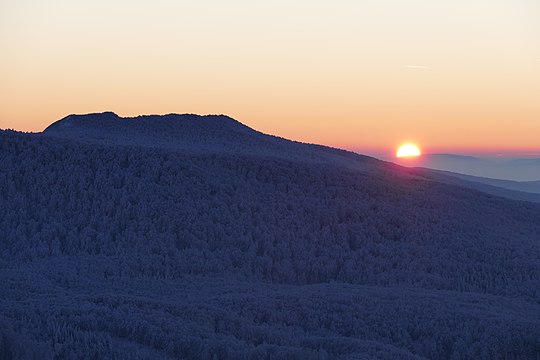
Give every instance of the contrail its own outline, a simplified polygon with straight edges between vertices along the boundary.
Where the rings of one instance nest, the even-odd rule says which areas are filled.
[[[427,69],[428,67],[429,66],[419,65],[405,65],[406,68],[422,69]]]

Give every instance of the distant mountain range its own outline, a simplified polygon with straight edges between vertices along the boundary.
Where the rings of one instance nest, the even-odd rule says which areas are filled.
[[[345,151],[262,134],[226,116],[171,115],[125,118],[110,113],[71,115],[49,126],[43,133],[0,132],[0,358],[251,359],[536,359],[540,354],[540,198],[533,183],[510,190],[515,184],[416,167],[410,168]]]
[[[447,172],[448,175],[472,182],[476,182],[502,188],[523,192],[540,194],[540,181],[516,181],[495,179],[468,175],[450,172]]]
[[[525,182],[529,182],[531,187],[525,184],[517,187],[521,189],[538,189],[538,183],[540,180],[540,158],[525,158],[499,157],[483,157],[467,156],[451,154],[425,154],[415,159],[396,159],[396,162],[405,166],[415,166],[447,171],[485,178],[489,178]]]

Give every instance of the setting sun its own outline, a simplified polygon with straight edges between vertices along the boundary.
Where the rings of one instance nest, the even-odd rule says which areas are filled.
[[[396,156],[396,157],[400,158],[405,157],[415,157],[421,155],[419,148],[415,145],[411,143],[408,143],[401,145],[397,151]]]

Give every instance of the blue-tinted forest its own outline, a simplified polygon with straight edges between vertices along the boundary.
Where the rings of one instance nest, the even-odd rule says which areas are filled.
[[[0,137],[0,358],[63,358],[318,359],[536,359],[540,352],[540,205],[524,201],[515,201],[440,182],[373,159],[257,135],[269,145],[258,153],[256,136],[244,148],[242,138],[234,139],[241,152],[202,137],[212,146],[197,148],[197,140],[183,148],[143,143],[95,139],[2,131]]]

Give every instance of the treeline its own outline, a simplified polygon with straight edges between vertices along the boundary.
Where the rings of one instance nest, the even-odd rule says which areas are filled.
[[[540,352],[540,308],[540,205],[508,200],[404,173],[383,164],[358,169],[325,163],[291,161],[255,153],[250,156],[111,145],[92,145],[40,135],[1,131],[0,140],[0,358],[70,358],[313,359],[432,359],[511,359],[536,358]]]
[[[357,172],[343,168],[267,159],[211,155],[186,156],[181,153],[131,147],[98,147],[4,132],[0,138],[0,215],[1,251],[9,261],[28,261],[52,256],[73,255],[96,255],[121,256],[131,266],[110,270],[165,278],[186,274],[232,273],[247,279],[299,284],[335,281],[363,284],[394,285],[400,284],[439,289],[538,296],[540,232],[540,205],[504,200],[470,190],[389,173],[385,175]]]

